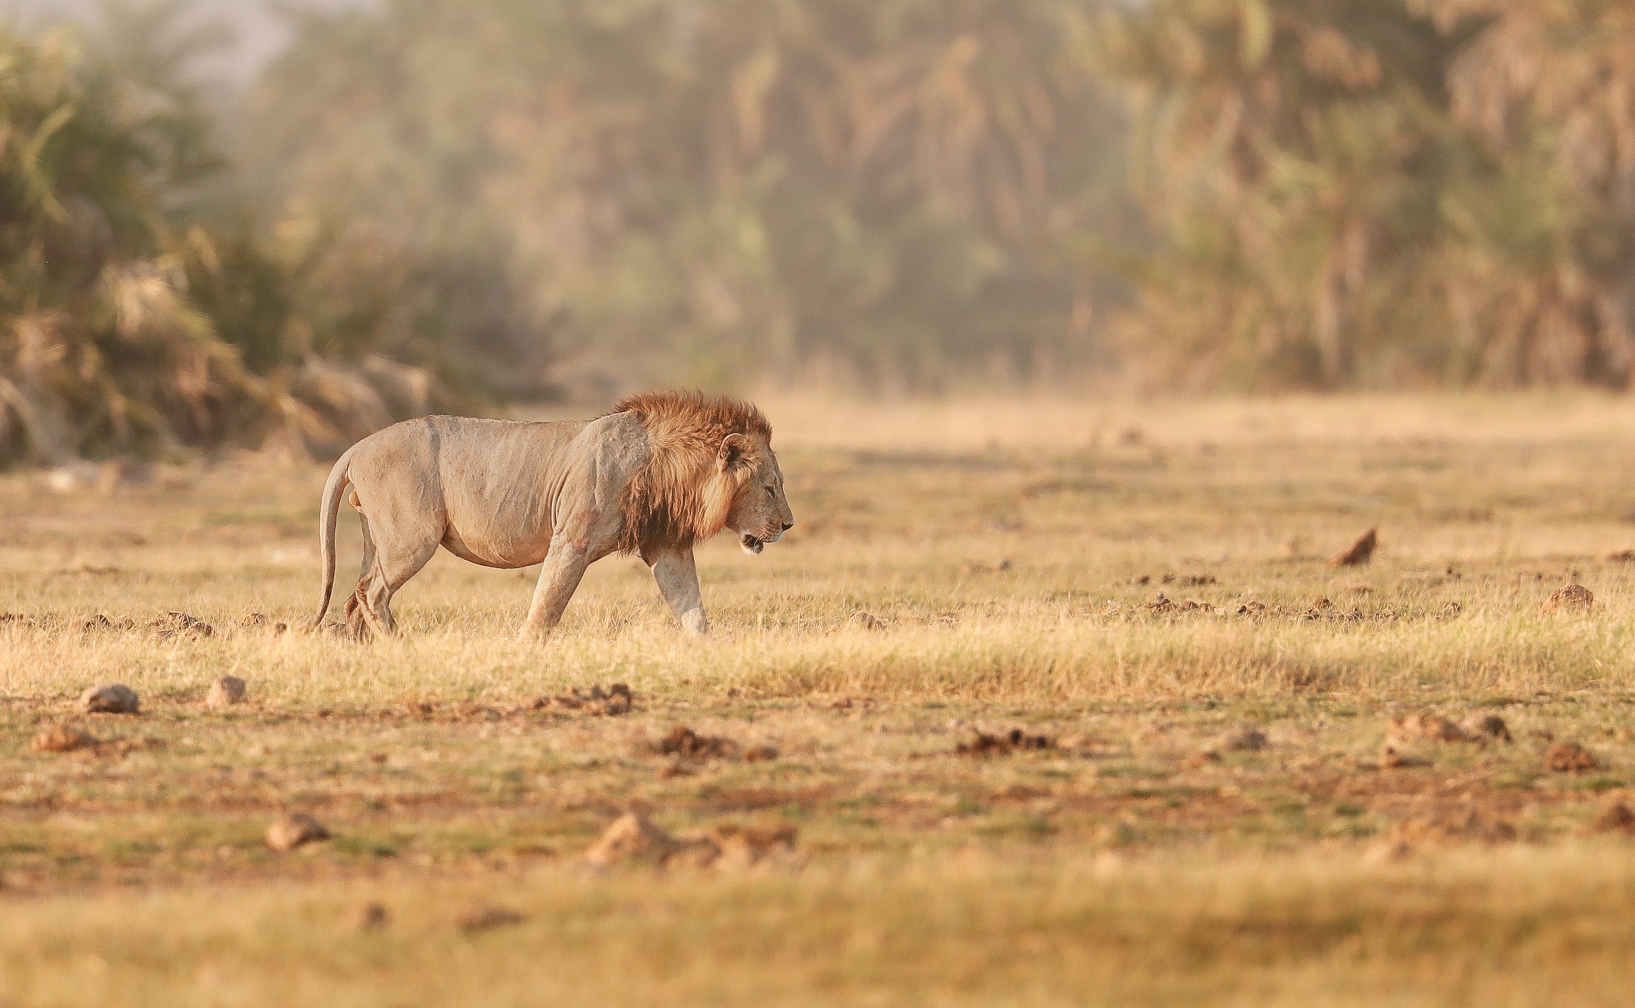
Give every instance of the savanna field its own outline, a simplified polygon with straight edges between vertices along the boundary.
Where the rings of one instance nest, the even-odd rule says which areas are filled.
[[[0,947],[0,1005],[211,1005],[1626,1005],[1635,967],[1635,500],[1635,403],[1585,396],[1294,399],[1171,405],[1052,401],[883,406],[765,396],[797,527],[756,558],[723,536],[698,552],[712,640],[684,639],[639,561],[614,557],[595,565],[548,644],[515,640],[537,574],[487,570],[442,554],[394,600],[403,635],[381,642],[285,631],[309,619],[318,592],[317,505],[327,466],[249,456],[72,479],[24,472],[0,478]],[[118,682],[138,692],[140,714],[80,713],[82,690]],[[330,835],[284,851],[268,845],[268,825],[301,812]],[[356,517],[343,508],[340,598],[359,562]],[[42,751],[35,738],[62,722],[89,735],[67,752]],[[1329,563],[1371,527],[1379,544],[1366,564]],[[243,703],[206,702],[220,676],[246,682]]]

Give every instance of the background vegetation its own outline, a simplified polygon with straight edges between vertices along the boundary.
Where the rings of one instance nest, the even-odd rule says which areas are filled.
[[[227,441],[325,451],[395,416],[437,408],[481,409],[483,396],[605,399],[626,385],[784,383],[894,392],[1033,385],[1262,390],[1583,384],[1622,389],[1630,377],[1635,188],[1635,15],[1613,0],[1156,0],[1136,5],[1085,0],[775,0],[402,0],[293,9],[287,46],[238,86],[202,74],[219,34],[181,0],[114,0],[86,30],[0,33],[0,460],[51,459]]]

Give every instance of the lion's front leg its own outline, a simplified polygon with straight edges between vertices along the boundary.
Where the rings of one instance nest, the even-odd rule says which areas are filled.
[[[693,553],[690,549],[667,551],[651,556],[644,555],[652,569],[659,590],[680,623],[689,632],[700,637],[708,635],[708,627]]]
[[[526,641],[545,638],[557,625],[589,565],[589,553],[582,545],[564,542],[551,550],[543,566],[520,637]]]

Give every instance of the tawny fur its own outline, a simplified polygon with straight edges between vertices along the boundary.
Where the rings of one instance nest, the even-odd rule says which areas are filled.
[[[652,450],[644,464],[633,474],[619,501],[625,520],[625,533],[618,548],[626,553],[653,547],[686,547],[722,532],[738,490],[756,469],[770,443],[771,427],[762,413],[752,405],[721,396],[681,391],[654,391],[627,397],[614,406],[614,413],[628,412],[636,415],[651,438]],[[724,468],[718,464],[721,443],[730,434],[741,434],[751,442],[740,463]]]

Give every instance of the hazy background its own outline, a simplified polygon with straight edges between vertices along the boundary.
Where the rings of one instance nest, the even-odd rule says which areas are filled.
[[[1578,385],[1624,390],[1635,358],[1635,14],[1613,0],[833,0],[300,0],[296,2],[0,0],[0,407],[0,463],[235,443],[322,454],[400,415],[546,399],[601,405],[628,388],[659,384],[746,390],[776,385],[891,397],[1004,391],[1303,391]]]

